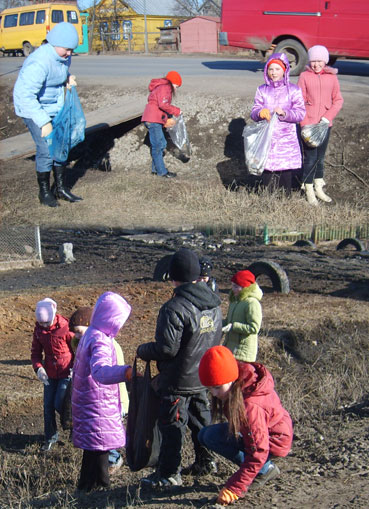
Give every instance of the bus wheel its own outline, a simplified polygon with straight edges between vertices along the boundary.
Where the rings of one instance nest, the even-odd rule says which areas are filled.
[[[297,41],[293,39],[287,39],[280,42],[276,47],[274,51],[276,53],[285,53],[289,61],[290,65],[290,75],[297,76],[304,70],[305,66],[308,62],[307,53],[305,49],[302,44]]]
[[[34,50],[33,46],[28,42],[24,42],[26,43],[23,43],[23,53],[25,57],[29,56]]]

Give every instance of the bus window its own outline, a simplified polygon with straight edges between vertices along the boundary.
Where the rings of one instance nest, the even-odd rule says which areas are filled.
[[[78,24],[78,19],[76,11],[67,11],[67,21],[70,23],[74,24]]]
[[[22,26],[29,25],[33,25],[34,23],[35,12],[33,11],[29,12],[25,12],[20,14],[19,25]]]
[[[36,24],[43,24],[45,21],[45,10],[38,10],[36,16]]]
[[[13,14],[9,15],[6,15],[4,21],[4,28],[17,26],[17,22],[18,16],[17,14]]]
[[[61,10],[52,10],[52,23],[59,23],[64,21],[63,16],[63,11]]]

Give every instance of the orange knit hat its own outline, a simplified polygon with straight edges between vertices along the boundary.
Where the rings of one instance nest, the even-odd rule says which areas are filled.
[[[236,380],[239,375],[239,370],[237,362],[231,351],[226,347],[221,345],[212,347],[206,351],[201,360],[199,366],[199,377],[202,384],[207,387],[219,386]]]
[[[169,81],[174,85],[178,85],[180,87],[182,84],[182,79],[179,73],[175,71],[171,71],[167,73],[166,78]]]
[[[267,63],[267,67],[268,69],[270,65],[274,63],[275,64],[279,65],[283,70],[284,71],[286,71],[286,66],[282,60],[278,59],[272,59]]]

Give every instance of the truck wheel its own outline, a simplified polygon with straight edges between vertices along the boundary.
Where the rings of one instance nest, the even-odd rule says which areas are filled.
[[[275,53],[285,53],[289,61],[290,65],[290,75],[295,76],[299,75],[303,71],[308,60],[307,52],[302,44],[297,41],[293,39],[287,39],[282,41],[277,45],[275,49]]]
[[[348,246],[352,246],[353,247],[358,251],[364,251],[365,249],[363,244],[359,239],[353,238],[347,238],[338,243],[336,250],[340,250],[344,249]]]
[[[158,261],[155,267],[153,276],[153,280],[156,281],[165,281],[169,280],[169,266],[172,255],[166,255]]]
[[[273,290],[284,294],[288,294],[290,290],[288,277],[286,273],[279,264],[270,260],[260,260],[253,263],[246,268],[250,271],[255,275],[256,280],[260,275],[265,275],[269,277],[272,283]]]
[[[23,53],[25,57],[29,56],[34,50],[33,46],[28,42],[24,42],[26,43],[23,43]]]

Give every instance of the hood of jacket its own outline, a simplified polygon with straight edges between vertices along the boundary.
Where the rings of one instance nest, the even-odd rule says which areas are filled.
[[[159,78],[157,79],[152,79],[149,85],[149,91],[151,92],[156,88],[159,86],[164,85],[169,85],[170,87],[170,83],[167,79],[163,78]]]
[[[256,299],[260,301],[263,297],[263,293],[261,289],[257,283],[253,283],[248,287],[243,288],[237,296],[236,297],[232,290],[230,291],[229,298],[230,302],[243,301],[244,301],[250,297],[256,298]]]
[[[259,363],[238,362],[239,372],[239,378],[243,379],[242,391],[245,398],[250,397],[256,397],[268,395],[274,391],[274,380],[270,372],[266,369],[264,365]]]
[[[321,73],[322,74],[332,74],[334,75],[338,73],[338,69],[331,67],[326,65],[323,69]],[[305,69],[307,71],[316,74],[312,68],[308,65],[307,65]]]
[[[92,314],[90,327],[92,327],[113,338],[117,335],[120,329],[129,317],[131,310],[131,306],[126,302],[124,298],[117,294],[112,292],[106,292],[99,297],[97,301]]]
[[[285,85],[289,84],[290,80],[289,76],[290,74],[290,66],[289,61],[287,57],[284,53],[273,53],[268,59],[266,64],[264,68],[264,79],[266,84],[269,85],[274,85],[274,87],[276,83],[281,83],[281,82]],[[286,71],[284,73],[283,79],[279,82],[272,82],[269,77],[268,74],[268,65],[270,61],[276,59],[280,60],[284,63],[286,67]]]
[[[196,283],[185,283],[177,287],[174,291],[174,295],[183,297],[192,303],[196,307],[201,311],[212,309],[220,305],[221,301],[219,297],[209,288],[205,282],[198,282]]]

